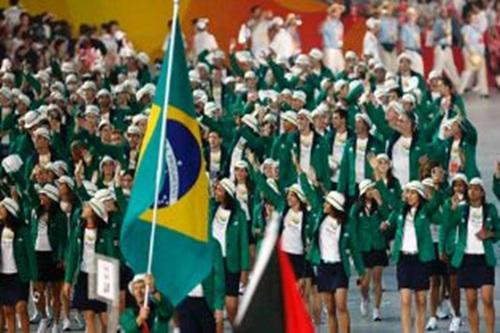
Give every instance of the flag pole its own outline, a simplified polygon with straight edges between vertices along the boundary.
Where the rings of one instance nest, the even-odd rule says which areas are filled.
[[[150,236],[147,269],[147,274],[151,274],[153,261],[153,256],[157,223],[157,216],[161,177],[162,175],[162,164],[164,159],[166,138],[167,118],[170,95],[171,79],[175,42],[175,38],[177,31],[177,20],[179,12],[179,4],[180,0],[173,0],[173,5],[172,28],[170,36],[170,40],[168,52],[167,68],[165,90],[165,96],[162,111],[160,144],[158,154],[158,160],[156,172],[154,201],[152,217],[152,227]],[[148,286],[146,286],[144,306],[148,308],[148,300],[150,291]]]

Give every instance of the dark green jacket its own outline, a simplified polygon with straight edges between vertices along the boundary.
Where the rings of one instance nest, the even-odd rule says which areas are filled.
[[[356,175],[355,171],[356,165],[356,146],[357,136],[355,135],[350,139],[349,139],[344,148],[344,154],[340,168],[340,171],[338,185],[338,191],[352,197],[357,193]],[[367,158],[368,153],[371,153],[376,156],[378,154],[384,152],[384,148],[382,142],[370,135],[368,139],[365,155],[365,178],[370,179],[372,176],[373,170]]]
[[[84,230],[83,226],[79,226],[72,235],[65,258],[65,283],[75,283],[79,274],[82,260]],[[115,250],[113,243],[112,233],[109,229],[106,228],[97,230],[97,239],[95,245],[95,253],[112,257],[116,257]]]
[[[63,261],[65,257],[65,253],[68,243],[68,229],[67,218],[65,214],[57,206],[55,209],[53,214],[49,215],[48,224],[48,236],[53,255],[53,261]],[[38,234],[38,225],[40,217],[35,210],[33,210],[30,223],[32,241],[35,245]]]
[[[219,310],[223,310],[225,302],[225,280],[224,267],[221,249],[220,245],[216,239],[210,239],[210,245],[214,248],[213,253],[213,262],[212,269],[209,275],[204,279],[202,283],[203,293],[209,307],[212,311]]]
[[[161,295],[161,300],[159,301],[154,297],[150,297],[150,301],[153,305],[150,315],[153,319],[153,323],[152,327],[149,327],[151,333],[160,333],[169,332],[169,322],[174,313],[174,308],[165,296]],[[136,304],[135,306],[126,308],[124,312],[120,316],[120,324],[125,333],[142,333],[142,328],[137,326],[136,320],[139,313],[139,308]]]
[[[28,227],[24,225],[19,225],[14,231],[13,249],[14,253],[14,257],[20,280],[26,283],[33,281],[37,281],[38,277],[38,273],[35,253],[33,244]],[[2,233],[4,226],[0,223],[0,237]],[[0,248],[0,256],[1,254],[1,246]]]
[[[443,229],[443,236],[441,240],[443,244],[439,247],[443,248],[448,243],[447,239],[455,233],[458,227],[458,237],[451,260],[451,265],[457,268],[461,266],[467,244],[467,237],[470,208],[469,204],[459,205],[455,211],[451,211],[451,205],[448,206],[448,219],[444,220]],[[488,266],[494,267],[496,264],[495,252],[493,247],[494,243],[500,239],[500,222],[495,206],[489,203],[485,203],[483,206],[483,224],[486,229],[492,231],[494,234],[494,238],[483,240],[486,262]]]
[[[349,222],[356,234],[357,243],[359,251],[364,252],[369,252],[373,250],[385,250],[387,247],[387,242],[386,237],[380,229],[380,226],[383,221],[387,219],[389,212],[387,205],[383,204],[369,214],[364,210],[360,202],[356,202],[351,208],[349,216]]]
[[[432,201],[423,202],[417,210],[414,222],[417,240],[418,255],[420,262],[429,262],[435,259],[435,252],[430,227],[431,223],[438,224],[439,220],[438,207],[438,201],[433,197]],[[402,247],[403,233],[406,215],[409,208],[407,205],[402,205],[400,208],[392,213],[388,221],[391,227],[396,229],[392,253],[392,261],[396,264],[399,262],[400,254]]]
[[[231,213],[226,232],[226,259],[228,270],[233,273],[236,273],[242,271],[248,271],[250,268],[249,255],[248,230],[248,224],[244,213],[239,206],[238,200],[234,200],[235,205]],[[210,201],[210,212],[209,217],[210,227],[212,225],[215,214],[219,205],[213,200]]]

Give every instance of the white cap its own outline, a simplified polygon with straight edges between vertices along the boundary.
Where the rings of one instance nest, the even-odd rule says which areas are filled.
[[[105,223],[108,223],[108,214],[105,208],[103,203],[99,200],[95,198],[93,198],[88,201],[89,205],[97,216],[102,219]]]
[[[404,102],[408,102],[414,104],[416,103],[416,99],[414,95],[409,93],[405,93],[402,98],[403,103]]]
[[[309,65],[310,61],[308,56],[304,54],[299,54],[301,55],[298,55],[295,61],[296,64],[307,65]]]
[[[419,181],[411,181],[404,186],[404,189],[410,191],[416,191],[422,198],[426,199],[425,191],[424,188],[423,184]]]
[[[469,185],[470,186],[476,185],[482,187],[483,191],[485,189],[484,184],[481,178],[477,177],[475,177],[470,180]]]
[[[388,110],[392,109],[399,115],[403,114],[404,112],[404,110],[401,104],[397,101],[391,101],[388,106],[387,109]]]
[[[143,121],[147,121],[148,120],[148,116],[144,114],[138,114],[134,116],[133,116],[132,120],[132,124],[134,125],[138,125],[139,123]]]
[[[320,61],[322,60],[324,56],[323,52],[319,49],[318,48],[314,48],[310,50],[309,55],[312,58],[318,61]]]
[[[436,70],[432,70],[432,72],[431,70],[428,76],[428,79],[429,81],[434,79],[438,79],[442,77],[441,72],[440,72]]]
[[[311,113],[311,112],[306,109],[302,109],[298,112],[297,116],[305,116],[306,118],[309,122],[313,122],[313,117]]]
[[[19,206],[17,202],[11,198],[7,197],[6,197],[1,201],[0,202],[0,206],[2,206],[12,215],[17,218],[19,213]]]
[[[453,182],[460,180],[464,182],[466,184],[468,184],[468,181],[466,175],[462,173],[456,173],[453,177],[452,176],[451,183],[455,183]]]
[[[255,72],[251,71],[247,71],[246,73],[245,71],[244,78],[245,79],[256,79],[257,76],[256,76]]]
[[[371,17],[367,20],[366,21],[366,26],[368,29],[372,29],[380,25],[380,20],[372,17]]]
[[[331,205],[336,209],[343,212],[344,210],[345,199],[344,195],[339,192],[335,191],[330,191],[327,196],[324,197],[325,201],[329,203]]]
[[[368,179],[363,179],[359,184],[359,196],[361,196],[365,194],[367,190],[374,187],[375,185],[375,184],[372,180]]]
[[[391,161],[389,157],[386,153],[381,153],[377,155],[376,158],[378,160],[386,160],[390,162]]]
[[[196,27],[201,30],[207,29],[206,28],[209,22],[209,19],[207,18],[198,18],[196,21]]]
[[[12,154],[4,158],[1,163],[6,173],[14,173],[20,170],[23,164],[23,161],[20,156],[16,154]]]
[[[97,191],[98,190],[96,185],[90,181],[88,180],[84,180],[83,179],[82,184],[85,190],[89,196],[93,196]]]
[[[299,184],[294,184],[287,189],[287,193],[290,192],[296,194],[300,201],[304,203],[306,202],[306,198]]]
[[[129,293],[133,295],[133,287],[135,283],[143,281],[144,283],[146,276],[146,274],[136,274],[133,278],[128,284],[128,289]]]
[[[48,140],[50,140],[50,133],[48,129],[44,127],[39,127],[41,128],[36,129],[34,133],[34,135],[35,137],[40,136],[46,138]]]
[[[107,188],[103,189],[101,189],[96,192],[94,196],[94,198],[102,202],[103,204],[105,201],[112,200],[116,200],[116,196],[114,192]]]
[[[99,164],[99,170],[102,172],[103,167],[105,163],[112,162],[116,164],[116,161],[112,158],[109,156],[107,155],[103,157]]]
[[[354,51],[350,50],[351,51],[347,51],[345,55],[345,59],[357,60],[357,55]]]
[[[205,91],[200,89],[197,89],[193,91],[193,99],[195,103],[200,102],[206,103],[208,101],[208,97]]]
[[[59,200],[59,192],[58,188],[51,184],[45,184],[42,189],[39,190],[38,193],[41,194],[45,195],[51,199],[52,200],[56,202]]]
[[[373,126],[372,125],[372,122],[368,115],[362,112],[355,114],[355,121],[360,120],[364,121],[367,125],[369,127]]]
[[[139,127],[138,127],[135,125],[130,125],[127,129],[127,134],[130,135],[140,135],[140,131]]]
[[[334,85],[334,90],[336,93],[340,92],[340,91],[344,86],[348,86],[348,82],[345,80],[341,79],[337,81],[336,81]]]
[[[422,185],[430,187],[434,187],[434,182],[432,178],[431,177],[427,177],[422,180]]]
[[[70,189],[74,189],[75,185],[75,183],[73,179],[68,176],[64,175],[57,179],[56,184],[66,184]]]
[[[31,100],[28,96],[24,94],[20,94],[18,97],[18,101],[23,103],[24,105],[29,106],[31,104]]]
[[[219,183],[223,188],[227,194],[234,198],[236,189],[235,186],[235,184],[228,178],[223,178],[223,179],[219,181]]]
[[[84,114],[85,116],[89,115],[96,116],[96,117],[100,115],[100,112],[98,107],[94,105],[87,105],[85,109]]]
[[[92,81],[85,81],[81,87],[82,90],[97,90],[96,84]]]
[[[234,169],[244,169],[248,170],[249,168],[248,163],[246,161],[242,160],[238,161],[234,164]]]
[[[281,114],[281,119],[290,123],[294,125],[295,126],[297,126],[297,116],[296,112],[290,110]]]
[[[294,99],[298,99],[303,102],[305,103],[307,99],[307,96],[305,92],[300,90],[295,90],[293,93],[292,98]]]
[[[397,58],[397,62],[400,63],[403,59],[410,60],[408,61],[412,62],[412,58],[411,57],[407,52],[402,52]]]
[[[243,124],[244,124],[251,128],[254,132],[258,133],[259,131],[257,118],[252,115],[248,114],[247,114],[243,116],[241,120]]]

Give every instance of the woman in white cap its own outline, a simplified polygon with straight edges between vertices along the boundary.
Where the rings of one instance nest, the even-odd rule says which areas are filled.
[[[52,309],[53,321],[52,330],[57,332],[59,325],[59,320],[61,309],[61,289],[64,276],[64,258],[68,240],[68,234],[66,217],[59,207],[59,191],[53,184],[46,184],[38,193],[38,200],[33,201],[34,203],[30,224],[32,237],[36,254],[38,270],[38,280],[35,286],[35,290],[34,297],[36,308],[42,318],[39,325],[39,329],[43,331],[47,329],[49,324],[46,308],[46,299],[51,300],[50,305]],[[49,291],[48,284],[50,284],[51,295],[46,298],[46,294]]]
[[[427,299],[427,291],[430,286],[428,267],[428,263],[435,259],[435,253],[433,245],[430,227],[436,217],[438,209],[438,204],[434,197],[428,202],[423,185],[418,181],[411,181],[404,188],[404,203],[392,213],[389,219],[381,225],[381,229],[385,230],[390,227],[395,229],[395,238],[392,253],[392,260],[397,266],[397,272],[398,288],[400,292],[401,306],[401,325],[403,333],[410,333],[412,329],[412,294],[415,294],[416,314],[415,324],[416,332],[421,333],[425,332],[425,318]]]
[[[103,157],[103,158],[99,164],[99,175],[96,182],[95,182],[98,188],[110,188],[114,187],[115,183],[117,170],[119,171],[120,167],[119,166],[119,162],[107,155]]]
[[[161,333],[169,331],[169,323],[175,310],[166,297],[159,292],[156,288],[154,279],[152,275],[142,274],[136,274],[128,284],[128,291],[135,298],[132,303],[120,316],[120,323],[122,330],[126,333],[136,333],[140,332]],[[145,306],[145,300],[147,296],[148,298],[147,306]],[[149,294],[146,295],[146,288],[149,288]]]
[[[19,217],[20,212],[19,207],[16,201],[7,197],[0,202],[0,301],[7,325],[7,333],[13,333],[17,331],[16,318],[16,314],[19,320],[21,333],[29,333],[28,301],[30,282],[37,281],[37,267],[35,254],[29,229],[25,223]],[[1,326],[2,330],[5,326]]]
[[[411,181],[419,179],[419,175],[421,159],[427,152],[427,144],[418,130],[417,118],[413,112],[403,112],[400,116],[397,125],[397,134],[390,139],[388,151],[392,162],[392,166],[394,174],[398,179],[403,187]]]
[[[463,199],[458,192],[452,196],[449,219],[444,221],[443,230],[444,235],[453,236],[459,230],[453,254],[450,259],[451,265],[457,269],[458,285],[461,289],[465,289],[468,312],[469,326],[472,333],[480,333],[479,322],[479,316],[477,308],[479,288],[483,306],[486,332],[493,333],[495,329],[494,291],[496,258],[494,244],[500,237],[500,222],[497,211],[494,205],[486,201],[484,184],[480,178],[474,178],[469,181],[466,203],[460,204]],[[446,236],[442,242],[447,245]]]
[[[451,265],[448,258],[452,258],[454,253],[457,241],[458,231],[458,227],[448,228],[442,226],[439,231],[439,254],[442,261],[447,263],[448,267],[449,291],[449,297],[451,305],[452,317],[449,328],[449,332],[458,332],[461,324],[460,295],[460,289],[458,285],[457,274],[457,269]],[[458,173],[451,179],[451,195],[445,199],[442,209],[443,213],[442,218],[445,224],[450,218],[449,214],[451,213],[452,198],[456,197],[460,205],[466,203],[468,182],[466,177],[463,173]]]
[[[107,226],[108,220],[108,215],[104,206],[98,199],[92,199],[83,206],[81,223],[74,231],[71,238],[66,255],[66,270],[64,278],[64,293],[68,300],[74,287],[73,303],[73,307],[83,312],[85,320],[87,332],[92,333],[97,332],[96,323],[96,316],[100,321],[101,327],[105,332],[107,323],[106,304],[98,301],[89,299],[88,294],[88,274],[96,274],[95,259],[95,255],[98,254],[114,257],[116,256],[111,233]]]
[[[384,203],[388,206],[391,211],[400,205],[401,201],[402,189],[398,179],[394,175],[392,171],[392,163],[388,155],[384,153],[376,155],[376,158],[371,160],[372,165],[374,171],[373,176],[375,183],[376,188],[384,199]]]
[[[233,324],[238,308],[238,301],[240,282],[243,272],[249,271],[250,267],[250,261],[248,235],[248,226],[245,214],[242,210],[236,196],[236,189],[234,184],[229,178],[224,178],[217,183],[214,190],[214,198],[211,200],[209,220],[211,227],[213,237],[220,243],[224,263],[225,277],[225,305],[230,323]],[[245,285],[247,281],[242,281]]]
[[[370,284],[373,280],[374,304],[372,318],[375,321],[381,321],[380,307],[382,298],[382,280],[383,268],[388,266],[388,259],[386,251],[388,247],[386,235],[380,230],[380,226],[385,219],[389,216],[389,209],[382,199],[381,195],[375,187],[375,182],[366,178],[359,185],[359,198],[351,208],[349,215],[349,221],[356,235],[358,249],[361,253],[366,273],[360,285],[360,289],[362,297],[360,308],[363,316],[368,315],[368,308]]]
[[[255,185],[250,173],[251,171],[247,162],[242,160],[236,163],[234,171],[235,181],[235,195],[246,218],[248,228],[247,229],[251,264],[252,266],[256,256],[255,239],[252,230],[252,213],[254,208],[255,196]]]
[[[361,277],[364,273],[364,268],[358,245],[354,224],[350,223],[344,210],[345,204],[345,197],[340,193],[335,191],[329,192],[322,201],[320,191],[311,186],[306,176],[302,172],[300,182],[312,207],[311,214],[312,227],[311,233],[311,246],[307,256],[313,265],[317,265],[317,288],[322,297],[328,312],[328,326],[329,332],[341,332],[346,333],[350,332],[350,318],[347,304],[349,279],[351,271],[348,250],[353,260],[357,271]]]

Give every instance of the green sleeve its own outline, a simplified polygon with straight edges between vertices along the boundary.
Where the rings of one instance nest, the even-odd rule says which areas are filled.
[[[494,193],[498,200],[500,200],[500,177],[497,177],[495,174],[493,177],[493,189]]]
[[[54,219],[57,224],[58,245],[58,251],[57,256],[58,260],[63,261],[64,261],[68,239],[67,240],[68,231],[67,227],[68,225],[65,214],[61,212],[59,209],[54,217]]]
[[[303,192],[312,208],[312,211],[315,212],[321,210],[321,203],[317,190],[310,184],[308,179],[305,173],[301,172],[299,176],[299,180],[300,186]]]
[[[64,281],[67,283],[73,284],[75,279],[75,275],[77,268],[78,262],[77,264],[78,256],[78,233],[76,228],[71,237],[72,237],[67,250],[65,264],[65,277]]]
[[[240,242],[241,250],[240,248],[241,254],[241,267],[240,267],[242,271],[249,271],[250,269],[249,247],[248,234],[248,224],[245,216],[241,210],[238,210],[238,214],[237,218],[239,219],[240,231]]]
[[[347,224],[346,226],[349,237],[348,243],[349,245],[350,253],[354,263],[356,270],[360,276],[364,275],[365,270],[361,254],[357,245],[356,225],[347,220]]]
[[[235,76],[239,77],[243,77],[245,73],[243,71],[239,65],[235,53],[231,53],[229,57],[230,62],[230,66],[231,70]]]
[[[159,318],[163,321],[168,321],[172,317],[174,312],[174,308],[172,304],[170,302],[164,295],[160,293],[160,300],[159,300],[155,297],[150,298],[152,302],[156,305],[156,313]]]
[[[271,70],[276,81],[278,85],[281,89],[288,88],[292,88],[290,84],[286,79],[284,70],[272,60],[270,60],[269,63]]]
[[[136,317],[134,312],[131,308],[127,308],[120,316],[120,323],[121,327],[125,333],[141,333],[141,329],[137,326]]]
[[[225,303],[225,282],[224,267],[220,245],[218,242],[215,242],[214,261],[214,308],[217,310],[223,310]]]
[[[489,212],[492,219],[493,228],[494,236],[494,242],[500,240],[500,221],[496,207],[494,205],[490,204],[489,206],[490,212]]]
[[[440,226],[439,231],[439,241],[438,245],[439,253],[445,253],[451,232],[454,232],[460,219],[460,208],[458,207],[453,211],[451,206],[451,202],[452,201],[448,200],[443,207],[443,214],[442,212],[443,221]]]
[[[34,244],[28,228],[23,228],[18,229],[23,231],[21,231],[21,232],[24,239],[25,250],[29,268],[31,275],[31,280],[34,281],[38,281],[38,271],[36,257]]]

